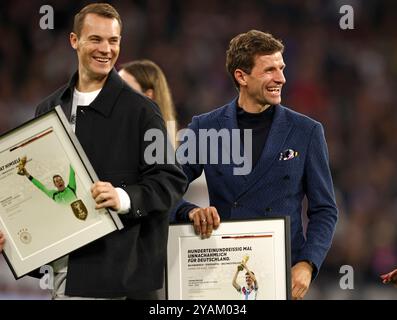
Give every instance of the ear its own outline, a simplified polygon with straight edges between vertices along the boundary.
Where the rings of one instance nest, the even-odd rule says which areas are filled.
[[[236,69],[234,72],[234,76],[237,82],[238,82],[240,86],[245,86],[247,85],[246,78],[247,74],[242,70],[240,69]]]
[[[73,49],[77,50],[78,44],[77,46],[78,42],[78,38],[76,34],[72,32],[70,34],[70,43]]]
[[[145,91],[144,94],[146,96],[152,100],[154,100],[154,91],[153,89],[149,89]]]

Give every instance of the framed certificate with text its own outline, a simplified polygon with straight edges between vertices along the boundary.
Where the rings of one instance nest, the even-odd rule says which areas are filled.
[[[0,229],[6,238],[3,253],[15,277],[19,278],[43,265],[47,264],[95,240],[123,227],[118,215],[105,209],[96,210],[90,189],[94,181],[98,179],[82,148],[72,130],[60,106],[53,110],[24,124],[0,137]]]
[[[284,300],[291,298],[290,261],[290,242],[289,217],[270,218],[240,221],[236,220],[221,222],[220,227],[212,233],[211,237],[204,239],[194,233],[193,224],[174,224],[170,226],[167,259],[167,279],[166,283],[168,300]]]

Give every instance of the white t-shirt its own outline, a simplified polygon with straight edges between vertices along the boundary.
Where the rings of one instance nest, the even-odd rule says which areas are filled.
[[[76,121],[77,115],[76,116],[77,110],[77,106],[89,106],[95,99],[99,93],[100,93],[101,89],[90,92],[82,92],[78,91],[75,87],[73,94],[72,106],[71,115],[71,125],[74,132],[75,132]]]

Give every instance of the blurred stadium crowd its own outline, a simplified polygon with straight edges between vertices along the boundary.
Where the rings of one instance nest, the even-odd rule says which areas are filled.
[[[162,67],[169,81],[177,109],[180,128],[185,127],[194,115],[209,111],[231,100],[237,94],[225,70],[225,51],[230,39],[237,34],[252,29],[267,31],[282,39],[286,47],[285,55],[287,84],[283,92],[283,104],[321,121],[324,125],[340,215],[333,245],[308,298],[317,299],[336,299],[341,298],[360,299],[397,298],[397,289],[382,285],[379,280],[379,274],[397,267],[397,130],[397,115],[394,99],[397,75],[397,30],[394,25],[397,17],[397,2],[384,0],[351,1],[287,0],[237,0],[223,1],[201,0],[122,0],[110,2],[120,11],[124,25],[119,64],[135,59],[144,58],[152,59]],[[38,1],[0,1],[0,134],[32,118],[38,102],[64,83],[76,68],[75,54],[67,41],[75,12],[90,1]],[[5,263],[0,261],[0,297],[47,297],[35,281],[28,280],[14,281]],[[339,287],[339,270],[342,265],[351,265],[354,269],[354,290],[343,291]],[[45,4],[52,5],[55,13],[53,30],[42,30],[39,25],[40,7]],[[339,25],[340,7],[348,3],[354,8],[354,30],[342,30]]]

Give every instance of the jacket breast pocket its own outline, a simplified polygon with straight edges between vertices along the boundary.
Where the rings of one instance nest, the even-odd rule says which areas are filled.
[[[296,168],[300,166],[299,160],[292,159],[290,160],[277,160],[275,164],[274,163],[273,168],[280,170],[290,170]]]
[[[301,172],[303,171],[303,166],[302,162],[298,159],[292,159],[290,160],[277,160],[277,162],[273,164],[273,165],[269,171],[269,174],[273,175],[274,177],[278,177],[283,179],[287,181],[295,176],[301,176]]]

